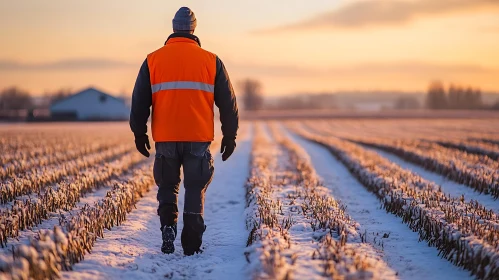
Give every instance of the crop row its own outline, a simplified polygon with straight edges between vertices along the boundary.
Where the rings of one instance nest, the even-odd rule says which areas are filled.
[[[141,168],[134,170],[132,175],[125,180],[114,182],[112,190],[107,193],[105,197],[91,206],[86,204],[76,215],[61,217],[59,226],[55,226],[53,230],[40,231],[38,239],[31,239],[29,245],[20,245],[14,249],[12,256],[0,255],[0,270],[5,278],[20,279],[51,279],[59,277],[62,270],[70,270],[72,265],[82,260],[87,252],[90,252],[98,237],[104,237],[104,229],[109,229],[122,223],[138,201],[150,188],[154,183],[149,164],[144,164]]]
[[[285,249],[291,246],[288,230],[291,224],[285,224],[284,220],[279,221],[279,214],[280,202],[273,198],[272,192],[277,178],[275,178],[273,172],[277,167],[277,160],[278,152],[275,145],[265,138],[262,126],[256,126],[251,157],[251,167],[250,176],[245,186],[246,190],[247,214],[247,219],[246,223],[247,227],[250,232],[247,243],[248,248],[245,253],[247,260],[253,268],[253,279],[279,279],[290,278],[290,268],[294,262],[288,263],[283,253]]]
[[[499,137],[498,137],[494,139],[489,138],[491,137],[476,136],[474,137],[470,137],[469,140],[476,141],[477,141],[494,145],[499,145]]]
[[[47,135],[44,133],[38,133],[34,132],[28,133],[24,132],[17,135],[2,135],[0,138],[0,151],[5,154],[11,156],[3,157],[0,161],[2,165],[7,161],[12,159],[14,155],[23,157],[28,156],[37,156],[42,154],[46,151],[49,151],[67,146],[78,141],[78,137],[75,135]]]
[[[50,212],[54,212],[60,209],[67,210],[73,208],[80,200],[81,196],[93,191],[103,185],[109,180],[120,175],[128,169],[141,162],[142,158],[141,155],[135,152],[130,152],[111,162],[103,165],[90,168],[80,172],[78,176],[64,180],[53,187],[49,187],[43,193],[39,193],[37,197],[24,199],[15,201],[11,207],[0,210],[0,244],[3,248],[7,243],[9,237],[17,237],[21,231],[38,224],[49,217]]]
[[[9,177],[19,176],[19,174],[30,170],[31,169],[52,164],[56,164],[58,165],[68,160],[85,156],[91,153],[100,153],[106,150],[119,144],[119,141],[102,141],[102,142],[82,144],[73,144],[63,148],[64,149],[53,149],[47,148],[43,154],[35,155],[27,155],[21,156],[16,153],[12,155],[12,160],[0,166],[0,180]],[[10,156],[8,155],[3,155],[4,160]]]
[[[427,135],[414,135],[411,140],[401,140],[401,138],[409,139],[408,135],[415,131],[404,132],[402,137],[401,132],[391,128],[369,132],[359,127],[337,127],[333,130],[323,122],[316,124],[308,122],[306,126],[308,130],[321,135],[334,136],[360,144],[380,149],[397,155],[408,161],[421,165],[426,169],[443,175],[456,182],[467,185],[481,193],[489,194],[495,198],[499,198],[499,161],[495,160],[499,155],[497,151],[498,145],[483,142],[478,140],[463,140],[463,136],[456,138],[461,140],[454,140],[448,135],[444,138],[435,134]],[[413,140],[418,138],[422,140]]]
[[[356,224],[344,213],[344,208],[333,199],[319,181],[304,151],[285,137],[280,137],[277,127],[272,126],[270,130],[279,143],[265,138],[262,127],[258,126],[253,146],[251,175],[246,185],[248,208],[247,226],[251,231],[248,240],[247,258],[258,273],[254,278],[291,279],[296,274],[303,276],[305,267],[310,267],[312,262],[323,268],[318,276],[335,279],[393,279],[395,274],[380,258],[369,244],[361,244],[362,236],[356,232]],[[292,241],[299,235],[302,241]],[[308,234],[310,241],[303,240]]]
[[[302,122],[309,130],[319,134],[335,136],[343,138],[357,137],[362,138],[404,139],[413,140],[415,139],[437,141],[441,140],[448,141],[461,140],[459,141],[474,140],[478,143],[490,140],[492,144],[497,135],[491,132],[487,133],[485,127],[481,126],[472,126],[467,130],[464,124],[461,120],[452,127],[447,120],[439,124],[438,121],[430,124],[421,125],[422,120],[414,121],[403,121],[397,120],[393,121],[385,120],[381,121],[377,120],[344,120],[340,121],[315,120]]]
[[[324,275],[333,279],[396,279],[395,273],[381,258],[375,249],[367,243],[365,234],[359,233],[359,225],[345,213],[346,206],[339,203],[332,197],[330,192],[323,185],[315,171],[308,155],[304,149],[286,136],[280,128],[274,122],[271,126],[272,135],[280,144],[287,153],[295,175],[295,183],[298,187],[294,193],[287,196],[295,201],[301,201],[301,212],[316,233],[320,242],[315,255],[323,261]]]
[[[485,156],[475,155],[460,151],[443,147],[438,144],[415,140],[411,141],[395,141],[380,139],[361,138],[352,141],[364,145],[374,147],[397,155],[408,161],[418,164],[426,169],[443,175],[450,179],[473,188],[481,193],[489,194],[495,198],[499,198],[499,162],[493,160]]]
[[[116,143],[128,137],[122,133],[112,134],[105,134],[101,133],[96,135],[82,131],[80,132],[73,132],[69,134],[61,133],[50,134],[46,133],[33,133],[17,135],[16,137],[6,137],[2,136],[0,140],[0,150],[2,154],[0,158],[0,166],[16,161],[26,160],[55,153],[62,153],[85,146],[98,145],[111,142]]]
[[[133,150],[132,146],[124,144],[105,151],[92,153],[80,158],[75,158],[60,164],[53,164],[45,166],[39,166],[34,169],[19,175],[14,175],[10,178],[0,183],[0,202],[5,203],[11,201],[19,196],[38,192],[48,185],[56,182],[64,176],[72,175],[76,175],[84,168],[90,167],[115,158]]]
[[[466,140],[456,140],[452,141],[446,140],[440,140],[436,142],[445,147],[458,149],[465,152],[473,154],[483,155],[495,160],[499,160],[499,146],[494,144],[484,143],[480,141]]]
[[[428,244],[438,248],[441,255],[456,265],[469,270],[480,279],[497,279],[499,275],[499,220],[493,212],[472,201],[467,203],[461,198],[451,198],[442,193],[438,185],[424,180],[416,174],[403,169],[372,152],[367,151],[358,145],[332,137],[324,137],[315,135],[294,125],[293,130],[303,137],[327,147],[367,189],[376,194],[383,204],[386,210],[400,217],[413,230],[418,232],[422,240],[427,240]]]

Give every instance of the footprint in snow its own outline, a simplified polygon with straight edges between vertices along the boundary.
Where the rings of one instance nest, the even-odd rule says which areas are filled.
[[[128,269],[134,271],[138,270],[138,265],[134,263],[130,264],[127,266]]]

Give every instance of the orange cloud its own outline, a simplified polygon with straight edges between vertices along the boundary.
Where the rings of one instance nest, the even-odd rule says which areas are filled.
[[[386,1],[372,0],[363,0],[349,3],[335,10],[327,12],[305,20],[295,23],[265,30],[256,31],[256,33],[264,33],[291,30],[308,29],[329,27],[330,28],[357,28],[371,26],[382,26],[404,24],[422,16],[432,16],[459,11],[468,11],[473,9],[491,7],[499,8],[499,1],[495,0],[413,0],[409,1],[399,0]]]
[[[93,70],[112,69],[130,67],[138,67],[139,64],[133,64],[121,61],[110,60],[106,59],[67,59],[69,60],[64,60],[52,62],[38,63],[22,63],[14,61],[6,60],[0,60],[0,71],[59,71],[88,70]]]
[[[499,69],[484,67],[480,65],[472,64],[442,64],[426,62],[406,61],[400,61],[398,62],[376,63],[363,63],[350,66],[322,68],[311,68],[288,65],[269,65],[247,64],[231,64],[231,69],[239,72],[243,72],[248,75],[263,75],[275,77],[316,77],[334,75],[362,76],[377,75],[390,75],[394,74],[415,75],[421,75],[437,77],[442,75],[465,74],[479,75],[486,74],[499,73]]]

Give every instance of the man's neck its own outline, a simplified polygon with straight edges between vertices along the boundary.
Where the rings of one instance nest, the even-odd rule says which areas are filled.
[[[165,43],[165,45],[168,41],[169,40],[173,38],[185,38],[190,39],[194,41],[200,46],[201,46],[201,43],[198,37],[193,34],[177,32],[176,32],[172,34],[168,37],[168,38]]]

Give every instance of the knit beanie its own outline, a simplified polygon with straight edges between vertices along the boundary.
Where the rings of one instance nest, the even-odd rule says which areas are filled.
[[[172,21],[174,31],[194,31],[197,25],[197,21],[195,15],[191,10],[190,8],[186,7],[181,7],[176,13]]]

